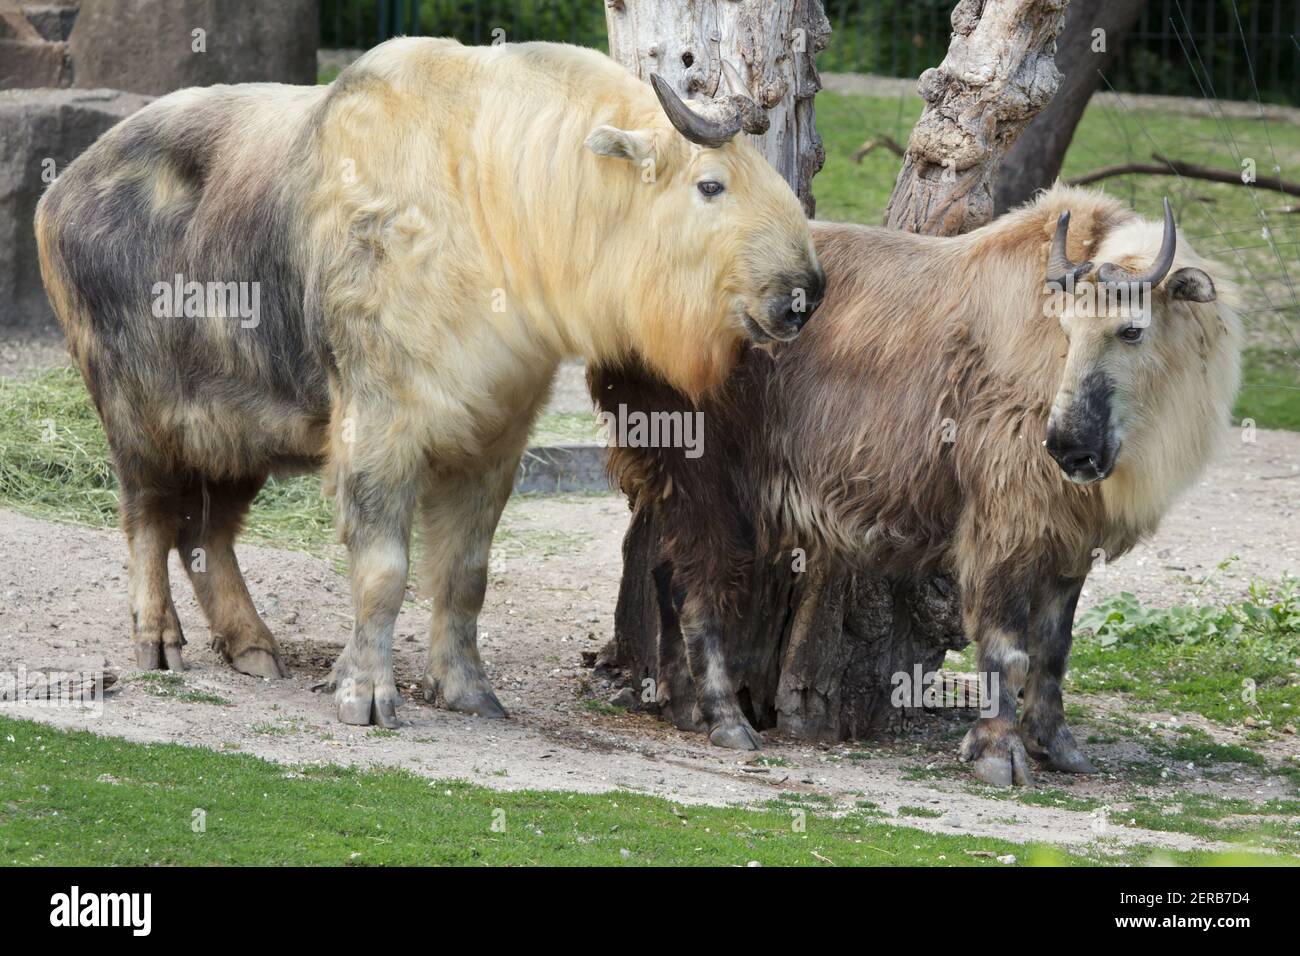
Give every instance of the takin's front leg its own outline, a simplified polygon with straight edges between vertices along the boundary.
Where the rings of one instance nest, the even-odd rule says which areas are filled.
[[[409,541],[417,478],[413,467],[404,468],[399,465],[399,451],[395,449],[388,468],[367,467],[374,457],[363,465],[343,464],[335,474],[338,521],[349,553],[354,619],[352,637],[336,662],[326,687],[333,689],[339,720],[349,724],[375,724],[389,729],[397,726],[396,708],[403,702],[394,682],[392,652],[393,628],[405,596],[409,570]]]
[[[427,476],[420,500],[423,526],[421,562],[426,579],[425,588],[433,603],[429,648],[423,683],[425,699],[446,708],[487,718],[506,718],[507,712],[494,693],[483,666],[477,644],[478,618],[486,593],[490,549],[494,532],[513,485],[520,455],[510,454],[484,464],[482,472],[439,472]]]
[[[961,760],[972,763],[976,778],[996,786],[1033,785],[1027,753],[1016,727],[1017,699],[1025,683],[1029,668],[1028,635],[1030,624],[1029,575],[1022,571],[999,568],[964,588],[964,613],[966,633],[978,642],[978,671],[988,697],[981,700],[981,715],[963,740],[959,755]]]
[[[707,725],[709,740],[713,745],[740,750],[758,750],[762,748],[762,739],[746,718],[739,704],[729,672],[723,647],[723,632],[720,615],[707,609],[702,601],[689,591],[684,596],[679,592],[674,597],[689,669],[695,690],[699,721]]]
[[[1052,578],[1039,587],[1032,612],[1030,667],[1023,700],[1024,707],[1019,730],[1021,738],[1030,756],[1050,769],[1075,773],[1096,773],[1096,768],[1081,752],[1065,721],[1061,688],[1071,646],[1074,615],[1084,579],[1060,579]]]

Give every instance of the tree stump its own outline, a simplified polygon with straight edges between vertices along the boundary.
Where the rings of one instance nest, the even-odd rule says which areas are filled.
[[[741,706],[756,730],[774,729],[802,739],[829,741],[870,737],[892,728],[912,710],[894,704],[895,674],[937,671],[947,650],[964,647],[959,596],[948,579],[896,580],[874,577],[818,561],[816,568],[801,571],[788,553],[756,560],[746,600],[724,638],[726,658]],[[889,226],[951,235],[981,225],[993,217],[992,189],[998,163],[1023,128],[1051,98],[1059,78],[1052,63],[1055,38],[1063,23],[1065,0],[961,0],[953,14],[954,44],[943,64],[922,76],[921,89],[929,104],[914,133],[888,210]],[[744,49],[749,64],[793,64],[798,81],[781,91],[784,100],[820,86],[811,59],[785,49],[801,23],[822,43],[829,28],[816,0],[743,0],[739,2],[682,4],[674,0],[608,0],[611,53],[644,78],[682,60],[682,50]],[[660,513],[673,501],[645,500],[629,493],[633,516],[622,547],[624,564],[613,637],[598,659],[598,670],[637,689],[642,706],[683,729],[705,730],[695,712],[696,696],[670,594],[672,568],[661,552]],[[821,144],[812,127],[811,94],[794,112],[802,121],[774,136],[778,123],[758,144],[812,212],[811,179],[821,164]],[[713,92],[707,81],[694,86],[684,73],[685,92]],[[743,41],[715,29],[746,24]],[[690,408],[679,395],[665,407]],[[781,30],[763,32],[764,25],[780,24]],[[716,8],[738,8],[721,16]]]
[[[725,652],[738,698],[752,725],[759,730],[773,729],[803,739],[830,741],[870,737],[892,729],[913,710],[892,704],[895,674],[938,671],[946,652],[966,645],[955,594],[948,580],[899,581],[859,575],[845,569],[796,572],[787,560],[757,563],[737,626],[726,631]],[[679,626],[669,595],[671,568],[660,553],[659,505],[641,502],[635,509],[623,546],[623,574],[615,617],[614,636],[598,658],[597,669],[636,689],[642,705],[681,729],[705,732],[696,712],[696,693],[687,665]]]

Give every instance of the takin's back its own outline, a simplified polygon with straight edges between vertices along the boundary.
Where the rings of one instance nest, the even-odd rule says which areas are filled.
[[[524,110],[531,95],[571,106],[555,89],[606,107],[611,96],[654,108],[653,96],[626,71],[595,52],[544,44],[472,49],[446,40],[398,39],[371,50],[326,87],[249,84],[181,90],[155,101],[111,129],[67,168],[39,201],[35,225],[44,283],[73,355],[103,416],[139,418],[194,431],[196,415],[209,416],[215,457],[261,469],[280,457],[313,459],[321,453],[330,409],[328,378],[336,356],[326,313],[355,314],[328,301],[331,275],[357,276],[347,255],[368,244],[357,223],[388,221],[404,197],[437,191],[452,205],[464,189],[453,148],[472,140],[476,126],[502,123],[490,110]],[[477,270],[484,257],[462,226],[476,219],[449,208],[430,240]],[[339,128],[373,132],[349,165],[335,159]],[[352,182],[366,188],[375,215],[339,199]],[[443,162],[422,165],[421,141],[442,141]],[[589,127],[580,114],[575,141],[580,144]]]

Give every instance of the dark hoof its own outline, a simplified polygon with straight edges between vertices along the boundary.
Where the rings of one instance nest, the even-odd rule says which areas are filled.
[[[972,770],[975,776],[984,783],[998,787],[1009,787],[1013,784],[1014,774],[1013,760],[1008,756],[997,754],[986,754],[975,760]]]
[[[1065,752],[1053,753],[1045,763],[1047,767],[1056,771],[1087,775],[1099,773],[1099,769],[1078,750],[1076,749],[1071,752]]]
[[[1013,729],[1004,726],[984,723],[981,719],[968,733],[962,743],[959,758],[965,762],[971,762],[974,775],[980,780],[992,786],[1007,787],[1013,784],[1029,787],[1036,785],[1029,770],[1029,758],[1023,743]]]
[[[1040,737],[1029,732],[1022,726],[1021,735],[1031,756],[1040,764],[1052,770],[1078,774],[1094,774],[1100,772],[1082,753],[1069,729],[1063,722],[1053,731]],[[1045,745],[1040,742],[1045,735],[1050,742]]]
[[[403,702],[394,685],[376,692],[376,685],[368,678],[345,677],[338,680],[335,695],[338,719],[343,723],[360,726],[373,725],[394,730],[400,725],[395,712]]]
[[[709,742],[715,746],[738,750],[753,751],[762,749],[763,742],[761,736],[749,726],[747,722],[740,723],[721,724],[711,729],[709,733]]]
[[[435,705],[440,703],[445,709],[489,719],[506,719],[510,716],[485,679],[470,684],[455,692],[448,692],[442,683],[426,677],[423,683],[423,694],[426,701]]]
[[[230,661],[231,667],[238,672],[251,676],[272,679],[285,678],[289,676],[289,672],[280,661],[279,656],[271,651],[260,647],[250,647],[236,654]]]
[[[157,670],[162,669],[161,647],[155,643],[136,643],[134,647],[136,664],[139,669],[146,670]]]
[[[185,671],[187,668],[184,662],[181,647],[172,645],[164,645],[163,650],[164,661],[168,670],[179,673]]]
[[[490,688],[480,688],[460,695],[454,700],[447,700],[446,705],[448,709],[489,719],[506,719],[510,715]]]
[[[344,723],[354,725],[370,725],[373,702],[373,683],[368,680],[360,680],[349,677],[339,682],[335,694],[338,719]]]

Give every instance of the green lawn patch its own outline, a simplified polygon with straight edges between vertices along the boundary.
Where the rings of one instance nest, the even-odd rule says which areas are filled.
[[[172,744],[137,744],[0,716],[0,862],[9,865],[286,864],[365,865],[385,864],[744,865],[753,860],[766,865],[998,865],[993,858],[968,853],[1012,854],[1024,862],[1087,863],[1088,858],[991,839],[932,834],[876,821],[874,805],[841,813],[799,794],[797,805],[781,802],[762,810],[680,806],[662,799],[624,792],[597,795],[538,791],[498,792],[457,781],[433,781],[399,770],[361,770],[330,766],[288,768],[252,757]],[[1205,858],[1186,854],[1184,863]]]
[[[1080,614],[1068,678],[1071,689],[1085,692],[1120,692],[1144,704],[1171,712],[1193,712],[1226,724],[1244,725],[1248,718],[1256,724],[1278,729],[1300,718],[1300,608],[1300,581],[1289,577],[1275,585],[1253,584],[1247,600],[1235,603],[1159,608],[1146,607],[1128,592],[1111,597]]]

